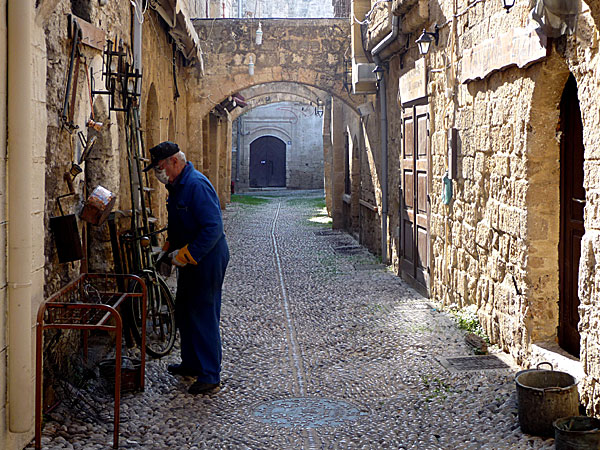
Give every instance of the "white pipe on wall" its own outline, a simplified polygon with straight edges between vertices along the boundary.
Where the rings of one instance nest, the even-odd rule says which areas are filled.
[[[9,430],[14,433],[28,432],[32,427],[33,420],[32,349],[32,316],[31,312],[32,258],[32,225],[31,214],[32,204],[31,191],[33,158],[32,153],[32,75],[33,71],[32,38],[33,1],[8,0],[7,9],[8,37],[8,151],[7,166],[8,188],[8,400]]]

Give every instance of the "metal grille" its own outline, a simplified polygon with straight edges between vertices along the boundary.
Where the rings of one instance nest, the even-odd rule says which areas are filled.
[[[335,230],[331,230],[327,229],[329,230],[322,230],[316,231],[313,233],[317,236],[326,236],[337,235],[341,234],[339,231]]]
[[[254,408],[252,415],[258,421],[269,424],[284,427],[291,427],[314,428],[324,426],[335,427],[344,425],[350,422],[356,422],[362,416],[366,415],[365,411],[361,412],[359,408],[352,404],[344,401],[324,398],[290,398],[288,399],[276,400],[261,404]]]
[[[354,269],[358,271],[365,270],[382,270],[386,268],[386,266],[382,264],[354,264]]]
[[[472,356],[448,358],[439,358],[441,364],[449,370],[454,371],[470,371],[479,370],[502,369],[508,369],[509,367],[507,364],[495,355],[485,355],[481,356]]]
[[[345,246],[333,247],[333,249],[337,254],[351,255],[359,253],[362,251],[362,247],[354,245],[349,245]]]

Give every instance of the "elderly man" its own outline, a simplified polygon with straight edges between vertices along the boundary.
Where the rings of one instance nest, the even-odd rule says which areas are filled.
[[[205,394],[217,392],[220,387],[220,376],[222,352],[219,326],[220,318],[222,284],[229,259],[229,252],[223,229],[219,198],[209,180],[192,166],[192,162],[187,162],[184,154],[175,143],[166,141],[150,149],[151,162],[143,171],[154,169],[157,179],[166,185],[169,195],[167,202],[168,220],[168,239],[163,250],[168,252],[172,263],[178,267],[176,302],[176,323],[180,333],[181,345],[181,363],[168,365],[168,371],[173,374],[185,376],[196,376],[197,380],[189,388],[190,394]]]

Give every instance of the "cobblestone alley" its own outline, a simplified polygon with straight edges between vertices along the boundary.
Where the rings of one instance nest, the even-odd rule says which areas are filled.
[[[222,389],[217,395],[193,397],[186,390],[193,380],[175,377],[166,372],[167,363],[178,362],[178,349],[166,358],[148,362],[146,391],[122,398],[121,448],[170,449],[543,449],[553,448],[553,442],[522,434],[518,426],[514,375],[515,369],[450,372],[440,364],[440,358],[473,355],[462,334],[448,314],[441,312],[382,265],[348,235],[309,220],[317,213],[322,191],[264,191],[267,202],[256,205],[232,203],[224,214],[231,258],[225,282],[222,312],[223,358]],[[63,405],[51,413],[44,429],[43,446],[48,449],[106,449],[111,445],[112,402],[107,400],[100,424],[74,408]]]

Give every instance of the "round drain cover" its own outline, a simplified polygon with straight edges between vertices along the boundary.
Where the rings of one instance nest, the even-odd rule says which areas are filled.
[[[260,405],[254,409],[253,416],[258,420],[265,423],[286,427],[296,427],[311,428],[325,426],[335,427],[343,425],[346,422],[354,422],[362,415],[359,409],[353,405],[343,401],[319,398],[293,398],[289,399],[276,400]]]

